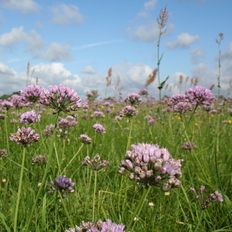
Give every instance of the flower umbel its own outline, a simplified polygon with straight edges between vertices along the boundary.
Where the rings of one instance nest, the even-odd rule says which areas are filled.
[[[39,155],[35,156],[32,160],[32,165],[38,164],[36,165],[41,166],[47,163],[47,156],[45,155]]]
[[[10,140],[13,141],[17,142],[17,144],[25,146],[29,146],[31,143],[39,141],[40,137],[41,136],[37,133],[34,132],[36,131],[30,128],[31,127],[27,128],[23,127],[20,130],[20,127],[16,133],[11,133]]]
[[[83,166],[88,166],[94,171],[98,171],[104,167],[110,165],[109,161],[105,160],[100,160],[100,156],[99,155],[95,155],[93,159],[91,161],[90,158],[91,157],[87,156],[85,157],[83,162],[82,163]]]
[[[78,138],[82,143],[87,144],[91,144],[92,140],[91,138],[86,135],[82,134],[82,136],[81,134],[79,138]]]

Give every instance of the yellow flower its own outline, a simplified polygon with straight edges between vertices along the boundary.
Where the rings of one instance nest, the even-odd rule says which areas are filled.
[[[196,123],[193,125],[197,126],[200,124]]]
[[[113,108],[112,106],[112,110],[115,110],[114,106]]]
[[[7,180],[6,179],[2,179],[2,181],[4,184]]]
[[[232,124],[232,120],[228,120],[228,124]]]
[[[106,107],[102,106],[100,107],[103,109]]]
[[[38,183],[38,187],[39,187],[43,184],[41,183],[42,182]]]
[[[214,117],[214,115],[212,114],[209,116]]]
[[[139,119],[137,122],[140,124],[140,123]]]
[[[165,195],[168,196],[170,195],[170,192],[165,192]]]

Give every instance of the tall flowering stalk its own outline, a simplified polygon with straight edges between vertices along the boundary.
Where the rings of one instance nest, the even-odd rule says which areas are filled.
[[[22,182],[24,170],[25,159],[26,149],[31,143],[39,141],[40,137],[40,135],[30,128],[31,127],[27,128],[22,127],[21,129],[17,129],[19,130],[15,133],[11,133],[10,140],[15,142],[19,145],[23,145],[23,149],[22,160],[20,176],[19,181],[18,191],[16,205],[14,221],[14,232],[16,232],[18,231],[17,224],[18,214],[19,206],[21,195],[22,186]]]

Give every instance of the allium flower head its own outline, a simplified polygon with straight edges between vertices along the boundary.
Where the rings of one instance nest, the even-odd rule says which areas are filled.
[[[50,106],[54,109],[56,109],[54,113],[62,111],[67,112],[74,111],[78,109],[81,105],[81,100],[80,98],[73,88],[59,84],[61,85],[50,86],[49,85],[48,90],[44,90],[42,94],[40,102],[45,105]]]
[[[81,134],[79,138],[78,138],[82,143],[87,144],[91,144],[92,140],[91,138],[86,135],[82,134],[82,136]]]
[[[132,180],[142,184],[146,186],[162,186],[163,191],[167,191],[171,188],[180,187],[181,183],[179,179],[182,177],[181,166],[181,162],[184,160],[175,160],[173,157],[172,159],[170,154],[166,148],[161,148],[157,145],[151,144],[137,143],[139,144],[132,144],[130,149],[127,153],[125,159],[121,161],[119,170],[118,171],[120,174],[125,175],[129,172],[128,176],[130,180]]]
[[[39,155],[35,156],[32,160],[32,165],[38,164],[36,165],[41,166],[47,163],[47,156],[45,155]]]
[[[135,106],[139,105],[142,100],[141,99],[139,94],[135,93],[129,93],[124,100],[127,104],[133,105]]]
[[[129,118],[137,115],[138,114],[138,110],[132,106],[128,106],[124,107],[121,111],[121,115],[126,117],[130,117]]]
[[[147,96],[148,94],[148,90],[147,89],[143,89],[139,91],[139,95],[143,96]]]
[[[7,150],[3,149],[0,149],[0,159],[1,161],[2,157],[7,157],[8,155]]]
[[[91,161],[90,159],[89,155],[88,157],[87,155],[82,163],[83,166],[88,166],[94,171],[98,171],[104,167],[109,165],[110,164],[109,161],[105,160],[101,160],[100,156],[99,155],[95,155],[93,159]]]
[[[178,112],[183,114],[188,111],[192,110],[192,105],[189,100],[185,94],[176,94],[174,95],[170,98],[168,100],[168,105],[174,112]]]
[[[104,127],[100,124],[94,124],[93,127],[95,131],[95,132],[103,134],[107,132],[106,131]]]
[[[39,101],[42,93],[43,89],[41,86],[37,85],[31,85],[27,86],[24,90],[21,90],[21,96],[25,98],[28,101],[34,103]]]
[[[62,193],[62,197],[65,198],[66,198],[66,193],[68,192],[73,193],[74,191],[73,186],[75,185],[70,178],[68,178],[65,176],[61,177],[63,176],[58,176],[58,178],[57,179],[52,181],[50,187],[52,191],[49,191],[49,193],[58,192]]]
[[[31,125],[35,123],[35,122],[39,122],[41,117],[41,115],[40,114],[36,114],[36,113],[33,109],[32,111],[28,111],[20,115],[20,123],[22,124]]]
[[[43,132],[43,135],[47,137],[51,137],[53,134],[54,128],[55,130],[55,125],[53,124],[49,124],[51,125],[47,125]]]
[[[186,97],[194,104],[201,105],[211,105],[214,100],[214,98],[211,92],[211,90],[201,86],[195,86],[195,87],[188,89],[185,93]]]
[[[197,147],[193,142],[189,141],[188,141],[184,143],[182,147],[183,150],[190,150],[198,148]]]
[[[10,140],[13,141],[17,142],[17,144],[25,146],[29,146],[31,143],[39,141],[40,137],[41,136],[37,133],[34,132],[36,131],[30,128],[31,127],[27,128],[23,127],[20,130],[20,127],[16,133],[11,133]]]
[[[3,100],[1,103],[1,106],[7,110],[10,110],[8,109],[13,108],[13,106],[14,106],[12,102],[7,100]]]
[[[21,108],[25,106],[27,106],[31,103],[26,102],[26,100],[23,96],[15,94],[10,97],[11,101],[13,104],[13,105],[16,109]]]
[[[78,227],[78,226],[73,227],[75,228],[71,228],[67,230],[65,231],[67,232],[124,232],[125,230],[124,231],[125,226],[122,224],[117,224],[112,222],[112,220],[108,219],[106,221],[98,220],[98,222],[96,224],[92,222],[86,222],[82,221],[82,225]]]

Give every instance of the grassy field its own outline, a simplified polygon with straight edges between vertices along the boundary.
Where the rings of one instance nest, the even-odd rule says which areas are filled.
[[[232,126],[232,118],[228,111],[232,104],[231,99],[215,100],[212,104],[212,109],[207,111],[198,107],[183,113],[178,113],[167,109],[168,105],[167,100],[160,102],[146,98],[136,107],[137,115],[115,119],[126,105],[124,101],[112,101],[110,107],[103,101],[88,102],[89,108],[84,111],[83,107],[73,112],[64,112],[60,111],[55,114],[50,106],[35,104],[17,109],[11,107],[7,110],[2,106],[0,126],[0,149],[6,150],[8,157],[1,154],[0,167],[0,231],[34,231],[64,231],[76,225],[80,227],[82,220],[86,222],[111,219],[114,223],[125,225],[125,231],[158,231],[163,232],[198,231],[232,231],[232,168],[232,144],[231,140]],[[157,144],[161,148],[166,148],[175,160],[183,159],[181,168],[182,174],[180,187],[164,191],[158,184],[153,186],[145,186],[129,179],[127,175],[121,175],[118,171],[120,163],[125,157],[131,145],[140,143],[149,144]],[[38,141],[30,144],[18,145],[12,138],[21,136],[16,130],[23,127],[32,129],[41,136]],[[72,180],[74,192],[66,192],[66,196],[62,198],[62,192],[52,192],[51,182],[64,175]],[[54,124],[59,128],[59,119],[75,115],[74,121],[78,123],[59,131],[54,129],[50,137],[43,134],[47,125]],[[41,115],[41,119],[29,126],[19,122],[21,113],[33,110]],[[94,166],[81,164],[88,155],[91,161],[98,154],[100,159],[109,161],[109,165],[103,166],[98,170],[93,170]],[[39,155],[46,155],[46,162],[42,165],[34,164],[32,159]],[[223,202],[219,202],[208,195],[216,190],[222,194]],[[193,149],[182,149],[183,144],[189,141],[193,142],[197,147]],[[96,133],[93,124],[101,124],[105,129],[105,133]],[[92,139],[91,143],[85,144],[78,139],[83,134]],[[103,112],[99,117],[95,111]],[[150,119],[154,119],[153,123],[148,124]],[[190,188],[195,188],[196,192],[190,191]],[[42,162],[43,158],[36,158]]]

